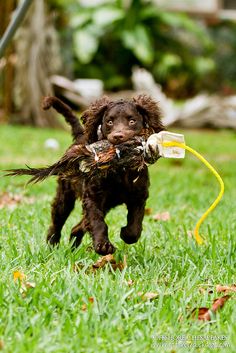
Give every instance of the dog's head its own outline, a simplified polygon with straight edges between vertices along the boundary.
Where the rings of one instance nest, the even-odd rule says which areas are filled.
[[[97,141],[100,139],[106,139],[113,144],[118,144],[127,141],[135,136],[142,135],[148,136],[155,132],[158,132],[164,129],[160,117],[160,110],[157,103],[152,99],[145,95],[140,95],[130,100],[124,100],[112,101],[105,97],[98,100],[90,106],[88,110],[85,111],[82,117],[82,120],[85,126],[85,132],[87,136],[88,143],[92,143]]]

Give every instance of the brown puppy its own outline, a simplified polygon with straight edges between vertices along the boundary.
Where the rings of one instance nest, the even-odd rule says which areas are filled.
[[[113,253],[115,248],[108,239],[108,228],[105,222],[105,216],[110,209],[121,204],[126,204],[128,212],[127,217],[127,225],[121,229],[120,237],[127,243],[131,244],[137,242],[141,234],[145,205],[148,196],[149,180],[147,165],[140,169],[119,167],[115,170],[109,170],[95,178],[79,178],[71,180],[59,177],[56,195],[52,205],[51,223],[46,240],[53,245],[59,243],[63,226],[67,218],[73,209],[77,198],[82,199],[83,216],[80,222],[72,229],[70,238],[74,246],[78,246],[87,231],[91,234],[95,251],[102,255]],[[47,97],[44,103],[44,108],[47,109],[52,106],[66,117],[66,120],[72,125],[72,133],[76,144],[86,143],[90,144],[102,139],[106,139],[114,145],[128,141],[136,136],[143,136],[147,137],[162,130],[163,126],[160,119],[160,111],[156,102],[146,95],[141,95],[129,101],[125,100],[111,101],[106,97],[99,99],[86,110],[82,116],[83,128],[69,108],[54,97]]]

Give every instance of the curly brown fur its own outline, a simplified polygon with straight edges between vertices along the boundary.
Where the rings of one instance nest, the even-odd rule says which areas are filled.
[[[153,132],[157,133],[165,129],[161,121],[161,111],[157,102],[155,101],[150,97],[146,95],[140,95],[135,98],[133,98],[133,101],[137,108],[139,112],[143,115],[146,122],[149,127],[150,131],[149,130],[149,135],[153,133]]]
[[[111,208],[121,204],[127,205],[127,225],[121,228],[120,236],[127,244],[136,243],[141,235],[146,200],[148,196],[149,180],[147,165],[143,163],[142,167],[130,164],[124,166],[119,162],[112,168],[108,168],[94,177],[79,174],[67,173],[67,176],[63,175],[62,170],[68,161],[78,148],[78,141],[67,150],[67,151],[60,161],[44,171],[39,170],[39,179],[48,174],[59,173],[57,192],[52,205],[51,218],[51,224],[48,231],[47,240],[52,245],[58,244],[60,240],[62,227],[74,207],[77,198],[82,199],[83,216],[79,223],[72,229],[70,239],[74,247],[79,246],[86,231],[91,234],[95,251],[103,255],[114,252],[115,248],[108,238],[108,228],[104,218]],[[163,130],[158,104],[148,96],[141,95],[131,100],[112,101],[105,96],[92,104],[82,115],[82,121],[84,125],[84,131],[81,136],[81,129],[78,129],[79,138],[74,134],[76,141],[83,140],[86,145],[102,140],[107,140],[116,150],[117,146],[126,144],[137,136],[142,136],[146,138],[153,133]],[[57,101],[50,99],[45,101],[46,106],[53,106],[67,117],[71,117],[71,112],[61,106]],[[74,168],[73,163],[66,165],[67,171]]]
[[[84,123],[85,129],[85,133],[88,144],[94,142],[98,140],[98,133],[97,131],[100,124],[101,124],[102,118],[110,103],[111,103],[108,97],[105,96],[100,99],[97,100],[93,103],[90,106],[83,114],[81,118],[83,123]]]

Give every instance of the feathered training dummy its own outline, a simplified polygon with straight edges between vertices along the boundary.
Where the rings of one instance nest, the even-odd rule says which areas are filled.
[[[59,161],[45,168],[33,168],[29,167],[21,169],[16,169],[8,170],[7,176],[28,175],[32,176],[28,183],[36,183],[45,179],[50,176],[73,177],[79,176],[89,178],[97,176],[108,171],[114,171],[120,168],[138,169],[138,170],[142,169],[143,165],[147,163],[154,163],[159,158],[159,154],[155,151],[151,154],[147,154],[145,147],[146,145],[143,137],[136,137],[121,144],[113,145],[107,140],[102,140],[89,145],[75,144],[68,149]]]

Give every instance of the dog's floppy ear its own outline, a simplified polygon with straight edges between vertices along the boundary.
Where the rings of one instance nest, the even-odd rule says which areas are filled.
[[[139,112],[143,117],[146,124],[146,129],[150,129],[150,133],[154,133],[153,132],[157,133],[165,129],[161,121],[161,111],[157,102],[150,97],[144,94],[138,96],[133,98],[133,102]]]
[[[109,97],[105,96],[93,102],[90,106],[83,114],[81,118],[85,128],[85,133],[87,137],[88,141],[88,143],[92,143],[97,141],[98,139],[98,128],[102,121],[104,114],[107,109],[110,102]]]

